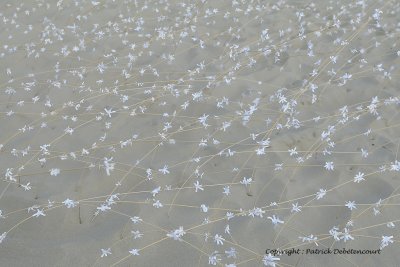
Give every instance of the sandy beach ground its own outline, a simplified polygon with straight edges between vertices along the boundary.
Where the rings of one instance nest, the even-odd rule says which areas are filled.
[[[0,2],[0,174],[0,266],[227,266],[397,266],[399,261],[400,191],[399,132],[400,44],[400,5],[398,1],[228,1],[61,0],[57,1],[31,0],[9,1]]]

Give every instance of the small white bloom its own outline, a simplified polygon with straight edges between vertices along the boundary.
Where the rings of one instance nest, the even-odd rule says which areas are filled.
[[[23,190],[27,191],[29,190],[33,187],[31,187],[29,182],[25,185],[22,184],[21,186],[25,189]]]
[[[204,213],[208,212],[208,207],[204,204],[203,203],[200,207],[201,209]]]
[[[361,149],[361,153],[363,158],[367,158],[369,154],[367,150]]]
[[[0,234],[0,244],[3,242],[6,237],[7,233],[8,232],[3,232],[1,236]]]
[[[283,163],[279,164],[275,164],[275,170],[274,168],[275,171],[282,170],[283,166]]]
[[[58,176],[56,175],[60,174],[60,169],[56,168],[52,168],[51,170],[50,168],[50,175],[53,176]]]
[[[160,172],[165,175],[170,173],[170,171],[168,169],[168,165],[164,165],[164,167],[160,169],[159,168],[159,172]]]
[[[395,228],[395,224],[392,222],[388,222],[387,225],[388,228]]]
[[[298,237],[303,241],[301,242],[306,242],[310,243],[314,242],[317,247],[318,245],[317,240],[319,239],[315,236],[311,234],[311,235],[303,237]]]
[[[354,237],[350,235],[350,234],[347,228],[344,228],[344,232],[342,236],[341,235],[340,239],[343,239],[344,242],[347,242],[349,240],[354,240]]]
[[[324,166],[325,169],[329,171],[333,171],[334,169],[334,163],[332,162],[326,162]]]
[[[154,207],[159,208],[163,207],[163,204],[158,200],[156,200],[153,204]]]
[[[336,241],[340,241],[340,236],[342,233],[338,231],[340,229],[337,227],[333,227],[329,232],[329,233]]]
[[[179,227],[179,228],[172,231],[167,234],[167,236],[175,240],[177,240],[182,241],[181,237],[187,233],[184,231],[182,226]]]
[[[355,175],[354,180],[355,183],[359,183],[364,180],[365,180],[364,177],[364,173],[359,172],[359,173]]]
[[[234,217],[236,216],[231,212],[227,212],[226,215],[228,221]]]
[[[230,250],[226,251],[225,252],[227,256],[227,258],[236,258],[237,256],[236,257],[236,252],[235,248],[231,247]]]
[[[223,245],[223,243],[225,240],[223,237],[217,234],[214,236],[214,242],[218,245]]]
[[[104,212],[111,209],[111,207],[105,204],[100,205],[102,206],[95,208],[98,210]]]
[[[42,210],[38,209],[37,209],[35,214],[34,214],[31,216],[38,218],[36,217],[42,216],[46,216],[46,213],[45,215],[43,208]]]
[[[357,208],[355,202],[353,201],[349,201],[347,202],[346,202],[345,206],[349,208],[351,210],[356,209]]]
[[[138,231],[131,231],[132,235],[133,233],[133,237],[134,239],[138,239],[142,238],[143,234],[141,233],[140,232],[140,231],[136,230]]]
[[[228,186],[224,186],[223,191],[223,195],[224,193],[227,197],[230,193],[230,187]]]
[[[397,161],[391,163],[390,170],[393,171],[400,171],[400,161],[395,160]]]
[[[218,251],[214,251],[209,257],[209,262],[207,262],[211,265],[217,265],[217,263],[219,263],[221,259],[219,258]]]
[[[275,226],[279,224],[283,224],[285,222],[281,220],[280,221],[279,217],[278,217],[275,215],[271,216],[273,217],[266,217],[271,220],[272,224]]]
[[[200,184],[198,180],[194,183],[195,189],[196,194],[198,191],[199,190],[204,191],[204,189],[202,185]]]
[[[62,202],[67,208],[72,208],[74,207],[79,203],[68,198],[66,200]]]
[[[113,254],[111,252],[111,248],[106,248],[108,249],[101,249],[101,257],[106,257],[111,254]]]
[[[292,208],[291,210],[292,214],[294,212],[298,213],[296,212],[301,212],[301,206],[298,205],[298,203],[294,203],[296,204],[292,204]]]
[[[295,150],[297,150],[297,147],[292,148],[294,149],[289,149],[288,151],[290,156],[296,155],[299,153]]]
[[[249,210],[249,216],[252,216],[254,218],[256,216],[261,217],[259,218],[263,218],[263,214],[266,212],[264,211],[260,208],[257,207],[256,209],[256,207],[251,210]]]
[[[264,256],[262,262],[263,260],[263,262],[265,266],[276,267],[276,261],[279,261],[280,259],[280,258],[273,256],[270,252],[269,254]]]
[[[158,187],[153,190],[152,189],[152,193],[151,191],[153,197],[154,197],[161,191],[161,187],[160,186]]]
[[[130,218],[131,220],[134,224],[137,224],[143,221],[142,220],[140,217],[136,216]]]
[[[395,242],[392,240],[393,238],[393,236],[382,236],[381,245],[380,244],[380,249],[382,249],[389,245],[390,244]]]
[[[240,183],[246,186],[250,185],[252,181],[252,178],[251,177],[249,178],[244,177],[242,181],[240,181]]]
[[[107,176],[110,176],[110,171],[114,170],[115,163],[112,162],[113,158],[113,157],[110,158],[104,157],[103,163],[104,167],[106,170]]]
[[[231,234],[230,231],[230,227],[228,223],[225,227],[224,233],[225,231],[225,233],[230,235]]]
[[[317,200],[321,199],[326,195],[327,191],[325,189],[321,189],[317,192],[316,197]]]
[[[141,255],[139,253],[139,249],[132,249],[128,252],[131,254],[136,256]]]

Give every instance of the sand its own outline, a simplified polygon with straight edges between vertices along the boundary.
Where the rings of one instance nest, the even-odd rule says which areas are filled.
[[[399,54],[399,2],[393,1],[349,1],[200,1],[38,1],[1,1],[0,99],[0,209],[0,266],[333,266],[395,266],[399,260],[399,233],[400,213],[398,208],[399,170]]]

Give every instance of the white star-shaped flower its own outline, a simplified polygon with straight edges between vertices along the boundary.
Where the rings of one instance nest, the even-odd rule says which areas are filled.
[[[139,249],[132,249],[128,252],[131,254],[135,256],[141,255],[139,253]]]
[[[101,249],[101,257],[106,257],[111,254],[113,254],[111,252],[111,248],[106,248],[108,249]]]
[[[355,183],[359,183],[364,180],[365,180],[364,177],[364,173],[359,172],[359,173],[355,175],[354,180]]]
[[[204,189],[202,185],[200,184],[198,180],[194,183],[195,189],[196,194],[198,191],[199,190],[204,191]]]

